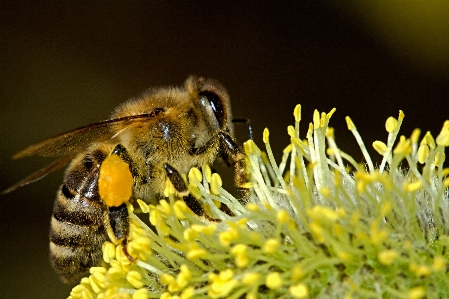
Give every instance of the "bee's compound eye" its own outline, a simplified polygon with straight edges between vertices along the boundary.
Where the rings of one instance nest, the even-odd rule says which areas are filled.
[[[130,170],[128,164],[123,161],[118,155],[112,154],[103,161],[101,167],[98,181],[99,195],[108,207],[116,207],[128,201],[132,194],[133,178]]]
[[[211,91],[205,91],[199,92],[199,96],[202,97],[206,98],[210,105],[218,122],[220,127],[223,127],[224,123],[224,108],[222,102],[222,100],[219,95]]]

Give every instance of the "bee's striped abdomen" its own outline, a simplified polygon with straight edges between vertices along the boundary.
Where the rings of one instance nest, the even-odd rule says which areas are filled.
[[[101,247],[108,238],[103,222],[103,213],[107,208],[100,198],[98,192],[98,178],[100,166],[107,154],[98,150],[75,159],[67,170],[64,181],[58,192],[54,207],[50,230],[50,257],[52,265],[63,281],[72,282],[83,274],[91,267],[99,264],[102,256]]]

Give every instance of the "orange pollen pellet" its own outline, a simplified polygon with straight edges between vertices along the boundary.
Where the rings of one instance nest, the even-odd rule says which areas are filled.
[[[132,194],[133,178],[128,165],[116,154],[112,154],[104,160],[100,168],[100,171],[98,183],[99,192],[100,196],[107,206],[112,207],[116,207],[128,201]]]

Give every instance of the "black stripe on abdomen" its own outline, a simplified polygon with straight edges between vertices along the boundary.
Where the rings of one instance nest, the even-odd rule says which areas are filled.
[[[54,205],[53,212],[54,216],[59,220],[82,226],[102,225],[103,212],[106,207],[100,202],[92,201],[78,194],[74,191],[71,191],[64,183],[58,192]]]
[[[106,239],[107,236],[105,232],[103,227],[95,226],[82,226],[78,225],[58,219],[56,216],[53,216],[51,220],[50,235],[50,240],[57,245],[65,247],[70,247],[74,248],[79,247],[88,247],[102,240]]]

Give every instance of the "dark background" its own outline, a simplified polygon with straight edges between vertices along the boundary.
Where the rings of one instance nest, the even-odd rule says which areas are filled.
[[[51,1],[34,4],[17,1],[0,1],[0,138],[0,190],[5,188],[47,163],[44,158],[31,158],[15,161],[10,159],[12,154],[32,143],[67,130],[108,118],[115,106],[153,85],[180,85],[190,73],[212,77],[222,82],[231,95],[234,116],[251,118],[256,142],[262,147],[262,130],[268,126],[271,131],[271,143],[278,159],[289,140],[285,127],[293,123],[292,110],[298,102],[303,106],[302,138],[304,137],[314,109],[327,112],[337,107],[330,124],[336,128],[336,139],[340,147],[362,161],[357,145],[347,130],[344,116],[351,116],[369,148],[374,140],[386,140],[385,121],[390,114],[397,117],[399,108],[405,112],[406,117],[401,133],[409,136],[415,127],[438,134],[448,114],[447,96],[448,92],[448,6],[444,2],[432,1],[432,7],[427,7],[424,1],[394,1],[390,7],[386,1],[371,1],[315,2],[285,1],[269,4],[262,1],[244,2],[190,2],[177,3],[158,1],[87,1],[84,5],[63,1]],[[48,263],[48,229],[55,193],[61,181],[62,171],[0,198],[0,298],[62,298],[69,295],[71,286],[62,285]]]

